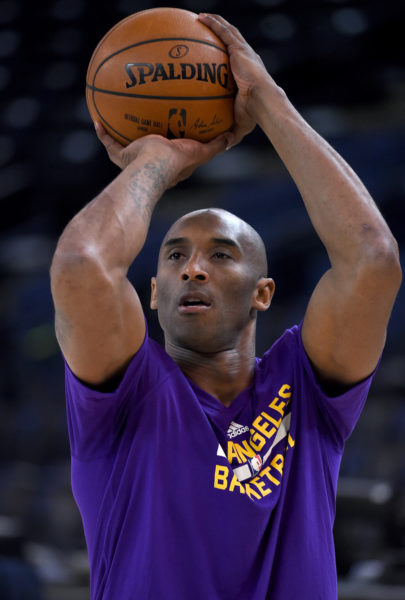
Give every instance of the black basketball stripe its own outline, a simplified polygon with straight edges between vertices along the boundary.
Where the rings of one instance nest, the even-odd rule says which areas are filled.
[[[112,131],[125,140],[129,143],[132,141],[130,138],[128,138],[122,134],[111,125],[104,117],[99,110],[95,101],[94,94],[94,90],[92,90],[92,99],[93,105],[102,122],[107,125],[110,129]],[[86,86],[89,87],[91,86]]]
[[[223,99],[234,98],[235,94],[229,94],[217,96],[204,96],[200,97],[178,96],[159,96],[142,94],[138,94],[122,92],[117,92],[100,88],[97,88],[87,83],[86,82],[86,87],[90,89],[93,93],[93,99],[95,92],[113,95],[115,96],[144,99],[165,100],[199,101],[212,100],[216,100]]]
[[[99,116],[101,121],[110,128],[110,130],[117,134],[120,137],[125,140],[129,143],[132,141],[134,141],[129,138],[128,138],[114,128],[101,114],[98,109],[96,105],[94,103],[94,106]]]

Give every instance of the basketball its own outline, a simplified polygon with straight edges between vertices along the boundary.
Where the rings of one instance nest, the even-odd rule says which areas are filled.
[[[86,79],[86,99],[91,118],[102,123],[107,132],[123,145],[148,134],[159,134],[167,138],[189,138],[206,142],[231,128],[233,124],[233,107],[236,88],[230,68],[226,46],[211,30],[199,21],[196,13],[176,8],[154,8],[132,14],[115,25],[101,40],[94,51],[88,67]]]

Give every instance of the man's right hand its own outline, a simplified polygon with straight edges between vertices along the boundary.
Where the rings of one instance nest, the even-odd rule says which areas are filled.
[[[150,134],[131,142],[127,147],[123,146],[108,134],[100,123],[96,123],[95,128],[98,137],[105,147],[112,162],[122,169],[124,169],[143,154],[147,160],[148,156],[159,159],[165,163],[165,171],[166,175],[165,188],[171,188],[181,181],[188,178],[198,166],[208,162],[218,154],[224,151],[228,144],[228,137],[227,132],[206,143],[185,138],[169,140],[159,135]]]

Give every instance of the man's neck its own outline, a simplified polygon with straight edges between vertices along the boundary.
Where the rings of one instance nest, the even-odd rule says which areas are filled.
[[[199,387],[219,400],[225,406],[230,406],[235,398],[253,382],[255,359],[255,349],[254,344],[250,344],[245,348],[233,348],[207,354],[176,346],[167,342],[166,350],[173,360],[177,363],[184,374]]]

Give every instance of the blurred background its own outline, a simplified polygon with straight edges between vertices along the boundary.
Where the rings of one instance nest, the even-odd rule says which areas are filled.
[[[88,600],[88,564],[81,523],[70,489],[70,464],[65,412],[63,367],[53,330],[53,313],[48,272],[56,242],[68,220],[118,173],[95,136],[85,102],[85,75],[90,56],[101,37],[123,17],[140,10],[174,3],[122,0],[102,3],[88,0],[0,0],[0,200],[1,204],[0,275],[0,597],[5,600]],[[403,253],[405,241],[405,4],[396,0],[252,0],[228,2],[217,0],[188,0],[174,4],[188,10],[218,12],[235,24],[263,59],[271,73],[309,123],[333,145],[361,176],[393,231]],[[365,409],[347,446],[341,470],[335,531],[341,600],[405,600],[405,302],[402,288],[392,315],[386,349]],[[262,132],[256,129],[240,146],[219,157],[168,194],[156,211],[148,241],[131,276],[147,308],[150,277],[154,272],[159,243],[172,221],[189,210],[214,205],[231,210],[255,226],[265,239],[270,257],[270,270],[277,287],[274,303],[259,325],[257,351],[259,356],[283,330],[301,320],[312,289],[328,264],[323,248],[312,230],[295,186]],[[162,340],[156,317],[147,309],[151,336]]]

